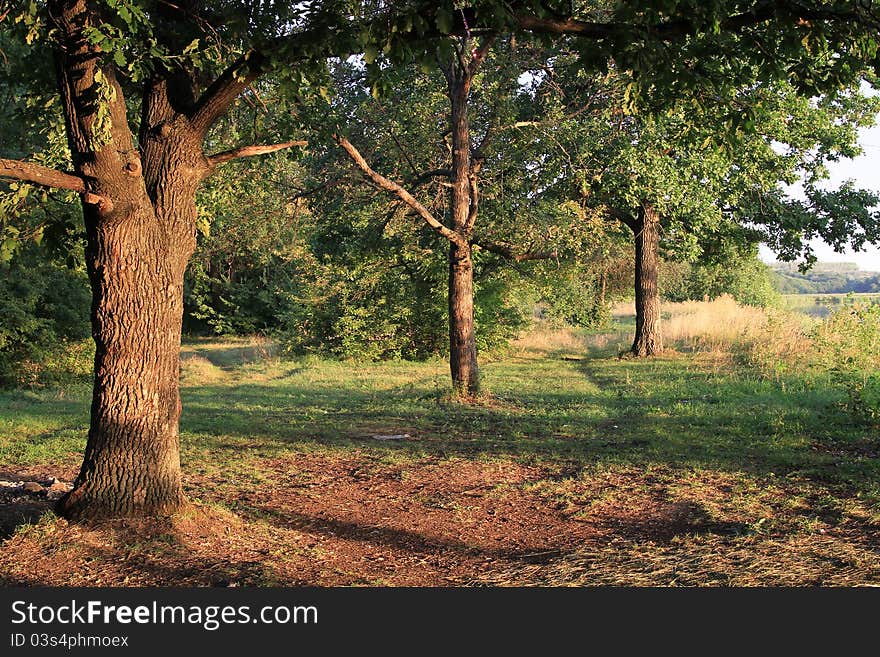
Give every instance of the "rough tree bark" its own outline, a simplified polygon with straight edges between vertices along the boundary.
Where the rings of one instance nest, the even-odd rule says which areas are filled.
[[[635,245],[635,295],[636,325],[635,336],[631,351],[634,356],[643,357],[655,355],[662,350],[662,339],[660,329],[660,303],[658,283],[659,265],[659,214],[651,204],[643,204],[637,219],[632,223]]]
[[[95,372],[89,434],[82,467],[71,492],[58,502],[60,514],[76,519],[168,513],[183,504],[178,445],[179,394],[178,377],[184,269],[195,247],[195,190],[209,166],[202,152],[200,135],[171,109],[164,82],[157,81],[145,98],[141,152],[136,151],[127,121],[125,100],[112,68],[100,66],[100,52],[84,38],[83,31],[94,21],[84,1],[54,3],[63,43],[56,53],[58,79],[75,171],[108,203],[83,203],[87,238],[86,261],[92,289],[92,334],[96,345]],[[110,128],[98,120],[99,113],[109,110]]]

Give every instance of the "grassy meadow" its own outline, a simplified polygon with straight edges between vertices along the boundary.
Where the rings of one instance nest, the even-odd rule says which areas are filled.
[[[50,514],[48,498],[23,493],[1,497],[0,583],[9,584],[92,585],[409,585],[472,586],[536,585],[831,586],[880,585],[880,445],[874,420],[852,409],[852,393],[828,365],[816,360],[818,314],[741,308],[729,299],[664,306],[665,354],[644,361],[625,357],[632,319],[626,307],[617,308],[612,331],[599,334],[543,327],[521,337],[505,356],[483,363],[485,398],[467,404],[449,400],[445,361],[364,363],[279,358],[270,341],[255,339],[190,341],[183,347],[181,442],[185,486],[193,507],[178,517],[152,521],[119,521],[97,526],[72,526]],[[88,424],[89,385],[80,377],[63,386],[0,392],[0,481],[71,481],[76,474]]]

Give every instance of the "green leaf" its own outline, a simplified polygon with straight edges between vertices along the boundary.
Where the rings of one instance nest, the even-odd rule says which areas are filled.
[[[7,238],[0,243],[0,262],[7,262],[11,259],[17,245],[17,240]]]
[[[199,233],[201,233],[205,238],[210,237],[211,230],[211,226],[210,222],[208,218],[204,216],[199,216],[197,220],[196,226]]]

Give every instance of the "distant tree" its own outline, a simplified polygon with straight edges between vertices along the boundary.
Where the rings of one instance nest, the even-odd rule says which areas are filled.
[[[744,248],[736,244],[730,252],[713,254],[711,258],[704,258],[692,263],[682,263],[685,272],[677,282],[667,286],[662,290],[664,298],[674,301],[713,299],[725,294],[734,297],[740,304],[762,307],[774,306],[779,302],[778,293],[773,284],[772,270],[758,258],[758,251],[755,245]]]
[[[352,143],[339,132],[333,137],[374,186],[395,197],[432,230],[448,242],[448,289],[449,355],[453,389],[458,396],[469,397],[476,395],[480,388],[474,301],[474,247],[516,262],[554,257],[557,252],[551,248],[531,249],[528,240],[516,240],[516,231],[505,232],[503,226],[527,221],[533,214],[524,208],[518,217],[494,217],[492,203],[484,210],[481,182],[484,170],[497,165],[507,166],[510,162],[499,162],[496,142],[504,138],[497,133],[505,127],[497,125],[499,106],[514,103],[518,91],[514,82],[520,73],[505,66],[501,56],[489,57],[494,38],[485,38],[479,41],[466,35],[452,38],[441,44],[437,56],[445,84],[446,109],[428,106],[411,97],[412,107],[417,111],[439,112],[443,119],[429,142],[438,143],[448,150],[440,160],[440,168],[413,171],[409,174],[415,183],[436,178],[448,180],[448,202],[432,210],[408,189],[375,170]],[[473,98],[479,95],[483,102],[480,113],[483,120],[478,138],[473,136]],[[475,88],[476,75],[488,60],[497,69],[486,79],[497,81],[481,83],[479,93]],[[484,214],[492,226],[491,231],[506,238],[502,241],[488,240],[481,224]],[[511,203],[525,203],[527,198],[512,196]],[[413,84],[407,80],[400,80],[398,84]],[[506,84],[496,84],[500,77]],[[523,162],[521,153],[515,160]]]
[[[704,262],[703,272],[710,270],[720,253],[751,253],[754,244],[763,239],[795,254],[809,248],[808,240],[817,235],[838,246],[849,244],[855,248],[880,238],[876,194],[844,185],[838,190],[820,190],[817,183],[827,176],[826,162],[858,154],[858,128],[872,124],[880,103],[859,93],[858,82],[847,88],[830,91],[816,101],[804,97],[788,82],[759,82],[729,91],[727,98],[698,88],[674,103],[636,113],[626,109],[629,76],[613,70],[602,76],[585,77],[579,70],[574,76],[561,66],[562,73],[548,80],[548,84],[561,85],[571,99],[586,96],[605,100],[604,121],[586,120],[568,129],[568,157],[576,162],[568,193],[631,228],[635,249],[636,330],[631,352],[637,356],[650,356],[661,349],[659,271],[662,248],[669,258]],[[782,185],[792,184],[802,177],[807,181],[808,203],[785,199]]]

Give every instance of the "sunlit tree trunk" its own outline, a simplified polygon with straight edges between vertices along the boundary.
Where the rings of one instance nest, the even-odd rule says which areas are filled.
[[[655,355],[662,350],[662,341],[660,329],[660,303],[658,283],[659,265],[659,215],[651,205],[644,204],[633,227],[635,246],[635,301],[636,319],[635,336],[631,351],[633,355],[640,357]]]

